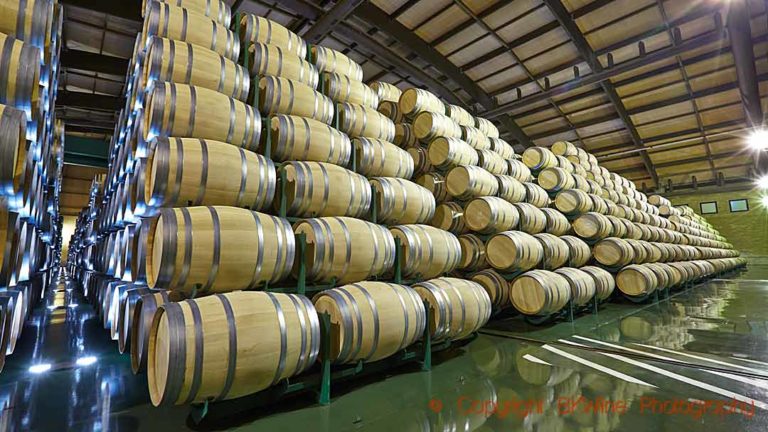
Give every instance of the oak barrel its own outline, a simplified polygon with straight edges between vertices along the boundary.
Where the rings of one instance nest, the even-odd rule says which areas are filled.
[[[271,205],[275,194],[276,176],[273,162],[261,155],[217,141],[188,138],[155,138],[150,145],[152,150],[147,160],[147,175],[145,176],[144,195],[146,206],[150,208],[173,207],[211,205],[226,205],[238,207],[247,207],[254,210],[262,210]],[[150,216],[151,212],[144,215]]]
[[[257,151],[261,132],[261,117],[255,109],[244,103],[209,89],[180,84],[158,83],[148,96],[141,125],[143,141],[150,141],[154,136],[199,138],[226,142],[253,151]]]
[[[0,32],[35,47],[42,49],[49,46],[52,40],[53,16],[53,2],[49,0],[1,0],[0,5]],[[38,63],[40,58],[38,53]]]
[[[403,115],[399,110],[399,106],[397,102],[387,101],[382,101],[378,103],[377,111],[384,115],[391,120],[397,125],[402,123],[406,120]]]
[[[368,177],[394,177],[406,179],[410,179],[413,175],[414,169],[414,163],[413,159],[407,151],[400,148],[390,142],[378,139],[359,137],[352,140],[353,147],[356,156],[357,172]]]
[[[170,301],[178,301],[181,299],[172,292],[161,290],[146,294],[140,296],[136,303],[130,331],[130,338],[131,342],[130,351],[132,373],[137,374],[145,369],[147,365],[147,358],[149,343],[149,336],[153,318],[158,307],[163,304]]]
[[[245,44],[252,43],[263,43],[278,46],[302,59],[306,57],[307,53],[307,45],[303,39],[285,27],[278,23],[262,17],[251,14],[243,14],[240,23],[239,21],[241,42]]]
[[[366,178],[358,174],[336,165],[317,162],[296,162],[285,162],[280,169],[285,172],[286,183],[285,188],[286,210],[288,215],[299,217],[332,216],[342,216],[361,217],[369,211],[371,204],[372,197],[370,184]],[[276,209],[280,206],[279,200],[275,200]],[[281,177],[279,174],[278,179],[278,187],[280,187]]]
[[[406,116],[412,118],[422,112],[431,112],[446,115],[446,109],[444,104],[439,98],[429,91],[417,88],[409,88],[401,93],[399,100],[400,111]]]
[[[399,99],[402,95],[402,91],[394,85],[386,82],[378,81],[373,82],[368,85],[376,92],[379,97],[380,101],[386,101],[398,103]]]
[[[635,258],[635,254],[631,244],[626,240],[620,238],[610,237],[602,240],[595,245],[593,251],[595,259],[602,265],[610,267],[622,267],[633,262]]]
[[[488,295],[491,301],[492,306],[494,310],[499,310],[504,309],[510,306],[509,292],[510,286],[509,282],[495,270],[491,269],[485,269],[474,274],[471,278],[471,280],[481,285]]]
[[[293,230],[297,235],[301,233],[306,234],[306,279],[312,282],[327,282],[335,279],[337,283],[352,283],[381,275],[391,268],[395,259],[395,245],[393,236],[385,227],[361,220],[345,217],[328,217],[303,220],[294,224]],[[299,260],[296,261],[293,268],[295,276],[298,271]]]
[[[540,147],[529,147],[522,153],[522,162],[529,168],[534,171],[538,171],[548,167],[557,167],[557,160],[555,156],[548,148]]]
[[[159,307],[153,320],[150,335],[148,358],[148,381],[150,395],[153,405],[177,405],[231,399],[254,393],[274,385],[282,380],[303,372],[315,363],[319,352],[320,340],[320,329],[317,311],[305,296],[259,292],[237,292],[175,303],[167,303]]]
[[[202,14],[219,23],[225,26],[229,26],[231,22],[232,11],[229,5],[224,0],[158,0],[164,3],[174,4],[177,6]],[[142,16],[146,16],[146,10],[154,0],[145,0],[142,10]]]
[[[445,104],[445,114],[447,115],[457,123],[461,126],[471,127],[475,127],[475,122],[474,118],[467,110],[460,106],[451,104]]]
[[[478,157],[478,161],[477,165],[483,168],[487,171],[495,175],[506,175],[508,171],[508,167],[506,161],[497,153],[488,149],[484,149],[480,150],[477,150]]]
[[[507,231],[492,236],[486,243],[486,258],[491,266],[498,270],[510,272],[511,271],[524,271],[533,268],[539,264],[544,257],[544,249],[542,245],[535,237],[523,232],[515,231]]]
[[[479,160],[478,153],[470,146],[465,142],[457,138],[437,137],[430,142],[427,149],[427,153],[430,164],[441,169],[446,169],[463,165],[477,165]]]
[[[27,165],[26,124],[26,116],[23,111],[4,105],[0,105],[0,196],[4,195],[10,197],[12,202],[21,196],[25,175],[24,170]]]
[[[487,136],[490,138],[499,138],[500,134],[498,128],[490,121],[484,118],[480,117],[475,117],[475,126],[480,130]]]
[[[352,138],[359,137],[364,137],[380,139],[385,141],[392,142],[395,136],[395,125],[389,118],[372,108],[360,105],[347,103],[341,103],[337,105],[337,114],[339,121],[339,129],[344,132]]]
[[[423,279],[430,279],[452,271],[457,267],[461,260],[461,247],[456,236],[446,231],[427,225],[402,225],[389,228],[395,238],[399,239],[403,249],[402,276],[407,278],[416,277]]]
[[[264,76],[258,81],[260,96],[259,101],[259,111],[264,115],[281,114],[294,115],[314,119],[329,125],[334,117],[334,104],[329,98],[305,84],[280,77],[270,76]]]
[[[599,213],[589,212],[578,217],[572,224],[575,233],[581,238],[591,240],[599,240],[610,236],[612,231],[612,226],[610,220],[605,216]]]
[[[571,296],[569,281],[559,274],[551,271],[543,270],[531,270],[515,278],[510,287],[510,300],[515,309],[526,315],[546,315],[554,313],[566,306]]]
[[[549,167],[540,171],[537,177],[537,183],[548,192],[557,192],[564,190],[572,189],[575,184],[573,175],[562,168],[558,167]]]
[[[376,192],[377,208],[377,222],[389,225],[400,224],[417,224],[429,222],[434,216],[436,204],[433,195],[426,189],[411,181],[399,178],[376,177],[369,181]]]
[[[490,317],[492,307],[490,298],[481,285],[473,281],[455,278],[443,277],[418,283],[412,286],[420,297],[428,303],[431,313],[431,319],[429,323],[430,332],[434,341],[449,340],[460,340],[468,337],[485,325]]]
[[[561,213],[558,210],[550,208],[541,208],[540,210],[543,212],[546,218],[546,224],[545,231],[548,233],[553,234],[559,237],[569,233],[571,229],[571,225],[568,219]]]
[[[297,116],[279,114],[271,117],[269,121],[271,131],[271,159],[280,162],[291,160],[325,162],[346,167],[350,159],[352,150],[351,141],[347,135],[325,123],[313,119]]]
[[[491,150],[491,143],[488,137],[480,130],[470,126],[460,126],[461,132],[461,138],[471,146],[478,150]]]
[[[409,148],[419,146],[420,144],[414,130],[413,126],[409,123],[397,123],[395,126],[395,137],[392,142],[402,148]]]
[[[461,249],[461,261],[457,268],[466,271],[477,271],[488,267],[488,266],[485,256],[485,244],[480,238],[473,234],[463,234],[458,237]]]
[[[524,202],[526,195],[526,190],[522,183],[514,177],[507,175],[503,175],[501,176],[496,176],[499,186],[498,196],[511,203]]]
[[[589,246],[582,240],[574,236],[567,235],[559,237],[568,245],[569,252],[566,266],[575,268],[584,266],[592,257],[592,251]]]
[[[335,102],[340,103],[345,102],[362,105],[375,109],[379,108],[379,98],[375,91],[362,82],[337,73],[325,72],[322,75],[322,92],[329,97]]]
[[[526,191],[526,195],[525,202],[529,203],[535,206],[540,208],[544,208],[548,206],[550,202],[550,199],[546,191],[540,186],[534,183],[524,182],[523,185]]]
[[[412,123],[416,137],[423,142],[429,142],[437,137],[455,138],[462,139],[462,134],[460,126],[449,117],[443,114],[427,111],[417,114]]]
[[[579,269],[589,274],[595,280],[596,295],[599,301],[605,300],[612,294],[615,288],[615,280],[613,275],[607,271],[597,266],[584,266]]]
[[[216,22],[202,14],[166,3],[152,2],[147,8],[143,29],[141,34],[144,39],[144,45],[150,37],[155,36],[181,41],[209,49],[233,61],[237,61],[240,53],[240,41],[235,34],[227,26]]]
[[[569,256],[569,248],[568,244],[557,236],[547,233],[540,233],[533,236],[541,245],[543,249],[543,258],[540,263],[542,269],[553,270],[563,266],[567,263]]]
[[[533,177],[530,169],[524,164],[520,161],[516,159],[508,159],[507,162],[508,167],[507,171],[507,175],[511,176],[521,182],[528,182],[532,181]]]
[[[177,209],[163,209],[150,230],[147,240],[146,263],[148,285],[152,288],[171,288],[175,291],[201,295],[245,289],[254,289],[266,282],[274,283],[286,277],[289,273],[294,262],[295,240],[292,228],[286,220],[273,216],[233,207],[192,207]]]
[[[319,80],[319,74],[315,66],[308,62],[303,57],[299,57],[294,53],[280,46],[257,42],[250,46],[247,53],[250,67],[250,72],[251,76],[276,76],[305,84],[313,89],[317,88]]]
[[[499,186],[495,176],[482,168],[475,166],[459,166],[451,169],[446,176],[446,181],[448,193],[453,197],[462,200],[468,200],[475,197],[486,196],[493,196],[497,194]]]
[[[464,209],[459,203],[453,202],[445,202],[436,206],[435,212],[430,224],[435,227],[458,235],[469,231],[464,218]]]
[[[656,275],[648,266],[644,265],[633,264],[623,268],[616,276],[616,285],[621,292],[629,296],[642,296],[651,293],[656,290],[659,285],[659,281]]]
[[[449,197],[445,183],[445,178],[442,174],[435,172],[428,172],[414,179],[416,183],[430,191],[434,196],[436,203],[441,203],[447,200]]]
[[[9,106],[25,111],[27,116],[37,115],[40,96],[39,91],[40,72],[40,50],[32,45],[23,42],[7,35],[0,33],[0,77],[0,103]],[[0,14],[0,24],[8,17],[4,14]],[[0,7],[4,5],[7,1],[1,3]],[[36,0],[36,3],[41,3],[41,0]],[[26,10],[19,10],[20,14]]]
[[[318,45],[313,44],[310,49],[311,55],[311,60],[317,67],[320,72],[326,72],[338,74],[359,82],[363,80],[363,71],[361,66],[340,51],[335,50]]]
[[[488,137],[491,145],[490,149],[494,151],[500,155],[503,159],[508,160],[514,158],[515,154],[514,148],[510,144],[503,140],[499,138],[494,138]]]
[[[577,268],[564,267],[556,270],[554,272],[562,276],[568,281],[571,291],[571,300],[574,306],[584,306],[593,298],[596,292],[596,284],[591,275]]]
[[[547,222],[546,216],[541,209],[531,204],[523,202],[513,204],[517,207],[520,218],[518,229],[527,233],[532,234],[540,233],[546,230]]]
[[[464,219],[466,224],[470,230],[483,234],[491,234],[515,229],[519,221],[519,216],[518,209],[512,204],[499,197],[490,197],[486,196],[473,199],[464,207]]]
[[[419,146],[415,146],[409,147],[406,150],[413,160],[414,162],[414,175],[419,175],[433,170],[434,168],[431,164],[429,160],[428,150],[426,148]]]

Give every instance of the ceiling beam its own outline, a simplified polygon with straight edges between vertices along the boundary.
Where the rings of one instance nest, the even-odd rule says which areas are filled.
[[[316,19],[314,24],[308,30],[301,35],[308,43],[317,44],[330,32],[341,23],[358,7],[363,3],[363,0],[339,0],[325,13]]]
[[[544,0],[544,2],[556,18],[579,52],[581,56],[595,73],[599,73],[603,71],[603,67],[597,58],[588,42],[565,7],[560,0]],[[609,79],[601,82],[602,87],[628,131],[636,148],[643,149],[643,142],[632,121],[621,99]],[[655,184],[659,184],[658,175],[647,152],[642,151],[640,155],[647,170]]]
[[[136,21],[142,21],[142,17],[141,13],[145,0],[122,0],[116,1],[94,0],[61,0],[61,4],[74,6],[123,18]]]
[[[69,49],[63,49],[60,58],[62,67],[76,69],[85,70],[115,75],[126,75],[130,60],[117,57],[104,55],[85,51]]]
[[[97,94],[61,90],[57,93],[56,102],[56,107],[67,106],[108,111],[118,111],[125,106],[125,99],[121,97],[110,96]]]
[[[498,105],[497,101],[484,90],[438,51],[398,21],[392,19],[388,14],[371,3],[366,3],[354,10],[354,15],[388,34],[440,72],[455,82],[470,95],[472,101],[476,101],[486,110],[495,109]],[[528,147],[533,145],[531,141],[518,125],[507,115],[498,116],[505,129],[511,132],[513,137],[522,145]]]
[[[720,40],[723,36],[718,32],[709,32],[685,41],[678,45],[672,45],[615,65],[611,67],[603,68],[598,72],[593,70],[591,74],[574,79],[553,87],[546,91],[533,94],[501,105],[495,109],[481,114],[489,118],[493,118],[517,109],[523,109],[532,104],[557,96],[569,93],[582,87],[600,83],[616,76],[647,66],[651,64],[707,45]]]

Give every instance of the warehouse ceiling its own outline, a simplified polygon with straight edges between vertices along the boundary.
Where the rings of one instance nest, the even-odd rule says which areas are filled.
[[[344,52],[363,66],[367,81],[389,81],[401,87],[417,86],[429,89],[451,103],[459,103],[496,122],[507,140],[520,146],[548,145],[558,140],[569,140],[599,156],[600,162],[648,189],[671,185],[675,188],[746,181],[757,164],[752,153],[745,151],[746,136],[752,128],[763,124],[768,84],[768,22],[764,0],[523,0],[503,1],[473,0],[340,0],[332,3],[306,0],[228,0],[236,11],[255,13],[281,23],[309,40]],[[141,1],[107,2],[88,0],[62,0],[66,4],[92,9],[69,8],[65,21],[66,47],[117,58],[129,58],[138,24]],[[68,75],[63,87],[118,98],[123,77],[104,70],[87,73],[67,67]],[[98,98],[86,112],[93,117],[116,112],[105,109],[107,99]],[[77,107],[63,103],[61,108],[74,118]]]

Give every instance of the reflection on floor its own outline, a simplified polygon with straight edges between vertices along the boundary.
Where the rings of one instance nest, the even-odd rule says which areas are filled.
[[[516,431],[644,431],[648,430],[765,431],[768,425],[768,267],[753,267],[732,279],[710,281],[655,305],[608,304],[595,315],[584,315],[572,322],[534,328],[518,318],[497,320],[476,339],[463,348],[436,356],[433,372],[418,372],[416,367],[335,389],[333,404],[324,407],[313,404],[311,396],[285,401],[271,407],[234,415],[218,416],[215,407],[202,425],[192,425],[187,408],[155,409],[148,401],[145,376],[132,376],[128,357],[121,355],[89,305],[79,303],[82,299],[74,285],[63,280],[49,290],[45,303],[27,324],[16,352],[9,357],[0,379],[0,430],[134,431],[139,430],[233,430],[390,431]]]

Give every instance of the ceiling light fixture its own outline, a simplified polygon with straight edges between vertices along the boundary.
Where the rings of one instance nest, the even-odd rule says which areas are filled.
[[[762,129],[756,129],[752,131],[747,139],[747,142],[750,148],[754,149],[759,151],[768,150],[768,130]]]

